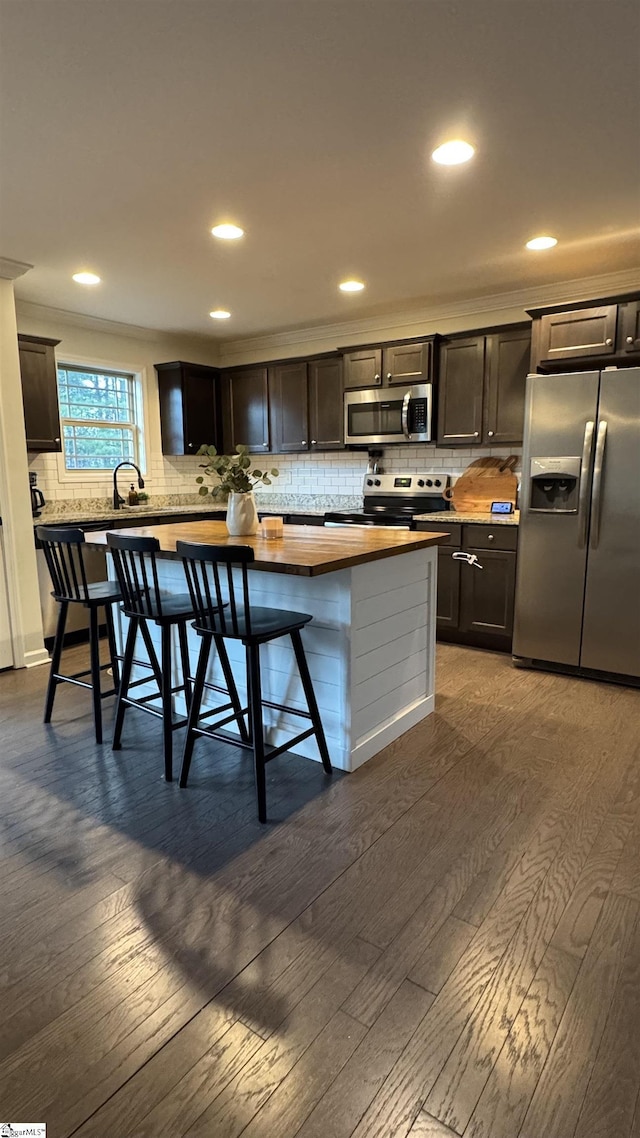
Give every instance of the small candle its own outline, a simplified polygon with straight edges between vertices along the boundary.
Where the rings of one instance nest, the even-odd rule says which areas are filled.
[[[266,517],[262,519],[261,528],[261,533],[264,540],[274,540],[283,538],[283,517]]]

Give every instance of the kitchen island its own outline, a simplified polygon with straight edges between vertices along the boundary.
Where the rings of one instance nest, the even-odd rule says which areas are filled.
[[[309,526],[285,526],[283,539],[265,540],[260,535],[230,538],[223,521],[200,521],[130,528],[131,536],[155,536],[160,544],[159,575],[161,586],[170,592],[186,592],[183,566],[175,551],[178,540],[224,545],[250,545],[256,557],[250,572],[251,599],[254,604],[306,612],[315,618],[302,634],[332,762],[338,769],[354,770],[433,711],[435,694],[435,642],[437,545],[449,536],[443,533],[359,527],[331,530]],[[268,700],[305,707],[290,643],[285,638],[262,647],[263,695]],[[298,729],[295,721],[284,713],[265,708],[266,740],[277,747]],[[245,700],[244,651],[239,643],[229,641],[229,654],[241,697]],[[315,760],[319,758],[313,739],[302,742],[297,751]],[[85,534],[88,543],[105,545],[107,530]],[[199,639],[190,632],[193,663]],[[211,680],[222,683],[215,660]]]

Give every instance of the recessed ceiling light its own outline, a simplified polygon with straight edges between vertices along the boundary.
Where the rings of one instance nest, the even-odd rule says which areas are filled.
[[[362,291],[365,287],[364,283],[357,280],[351,279],[341,282],[339,285],[340,290],[344,292],[357,292]]]
[[[451,140],[437,147],[432,153],[433,160],[439,164],[450,165],[454,165],[463,163],[471,159],[475,152],[475,148],[467,142],[462,140]]]
[[[89,272],[80,272],[73,275],[72,279],[77,283],[88,285],[96,285],[101,283],[101,278],[96,274]]]
[[[232,240],[240,238],[244,235],[244,230],[234,224],[225,223],[214,226],[211,230],[212,235],[218,238],[226,240]]]
[[[526,242],[526,248],[533,250],[543,250],[551,248],[558,244],[557,239],[551,236],[538,236]]]
[[[223,320],[231,317],[231,313],[229,311],[221,309],[216,309],[209,313],[210,317],[214,319]]]

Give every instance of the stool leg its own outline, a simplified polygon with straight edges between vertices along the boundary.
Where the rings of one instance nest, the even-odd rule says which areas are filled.
[[[172,693],[172,656],[171,625],[161,625],[161,670],[162,680],[161,693],[163,728],[163,743],[165,780],[171,782],[173,777],[172,768],[173,738]]]
[[[109,651],[112,669],[113,684],[116,695],[118,691],[120,680],[120,673],[115,636],[113,613],[113,606],[108,603],[105,607],[105,618],[106,622]]]
[[[230,698],[238,725],[241,738],[245,743],[249,743],[249,735],[246,725],[242,708],[223,637],[219,635],[214,637],[216,648],[220,661]]]
[[[129,686],[135,653],[135,648],[138,625],[138,621],[130,617],[125,647],[122,671],[116,705],[112,749],[117,750],[121,748],[121,737],[125,713],[127,705],[124,701],[128,693]]]
[[[251,735],[253,748],[255,776],[259,821],[264,824],[267,820],[266,811],[266,793],[265,762],[260,670],[259,644],[246,645],[249,714],[251,726]]]
[[[186,623],[183,621],[178,622],[178,631],[181,661],[187,711],[189,710],[192,698],[192,686],[190,678],[190,663]]]
[[[189,711],[179,784],[181,788],[186,788],[196,736],[193,729],[197,724],[199,717],[211,645],[211,637],[206,635],[202,637]]]
[[[50,723],[57,684],[56,675],[59,671],[63,646],[64,634],[68,609],[68,602],[60,602],[60,605],[51,662],[45,705],[44,722]]]
[[[96,743],[101,744],[102,738],[101,678],[100,669],[98,606],[92,605],[89,609],[89,629],[90,661],[92,692],[93,709]]]
[[[299,629],[290,633],[302,684],[310,713],[323,766],[326,773],[332,773],[332,767],[322,724],[303,646]]]

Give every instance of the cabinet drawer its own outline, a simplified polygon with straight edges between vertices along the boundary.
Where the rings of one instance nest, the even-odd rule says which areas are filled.
[[[447,524],[436,521],[420,521],[415,524],[415,530],[423,532],[427,531],[431,532],[446,533],[450,536],[447,541],[441,543],[438,548],[451,546],[460,547],[462,536],[462,524]]]
[[[501,525],[494,526],[483,524],[465,524],[463,528],[463,545],[465,549],[471,548],[492,549],[515,551],[517,547],[518,531],[517,526]]]

